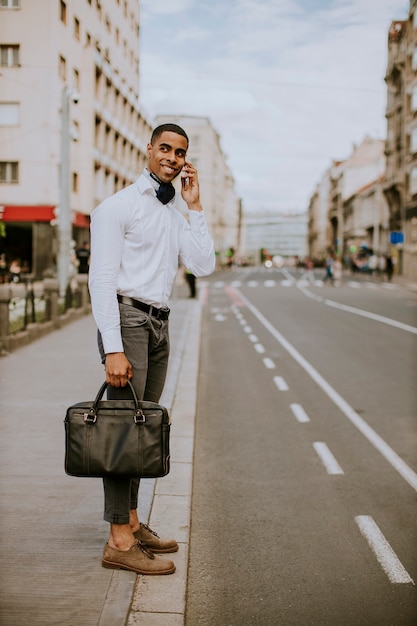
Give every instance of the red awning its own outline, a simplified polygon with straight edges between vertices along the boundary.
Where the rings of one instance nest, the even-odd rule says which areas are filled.
[[[50,205],[4,205],[0,207],[0,221],[9,222],[50,222],[57,219],[54,210],[56,206]],[[77,212],[73,212],[72,217],[72,224],[77,227],[89,229],[90,224],[90,216]]]
[[[90,225],[90,216],[82,213],[77,212],[73,212],[73,217],[72,224],[77,227],[89,229]]]
[[[54,210],[55,206],[51,205],[5,205],[0,207],[0,220],[10,222],[49,222],[55,219]]]

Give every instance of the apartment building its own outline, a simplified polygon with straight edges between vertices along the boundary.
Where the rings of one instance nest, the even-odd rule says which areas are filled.
[[[330,249],[345,258],[350,248],[369,247],[382,254],[387,253],[389,244],[389,226],[388,205],[383,192],[383,186],[385,167],[385,141],[366,136],[360,144],[354,147],[349,157],[341,161],[333,161],[330,167],[325,171],[310,200],[309,209],[309,255],[313,258],[323,260]]]
[[[308,210],[308,253],[311,259],[317,260],[321,260],[325,257],[328,244],[327,232],[328,204],[330,189],[332,184],[330,174],[331,168],[325,171],[317,185],[310,199]]]
[[[389,205],[390,219],[390,230],[394,233],[400,233],[401,237],[393,247],[393,252],[397,259],[397,265],[399,272],[412,279],[417,279],[417,0],[411,0],[408,20],[396,20],[391,23],[388,35],[388,60],[385,80],[387,85],[387,104],[386,108],[387,132],[385,152],[386,158],[386,169],[384,192]]]
[[[187,157],[195,166],[198,171],[202,204],[205,210],[209,227],[213,237],[220,264],[224,261],[226,252],[230,248],[239,249],[242,217],[242,205],[235,188],[235,182],[220,143],[220,137],[207,117],[186,115],[160,115],[156,117],[156,124],[172,122],[183,127],[190,139],[190,145]],[[178,192],[176,198],[176,205],[183,213],[187,209]]]
[[[0,253],[5,254],[8,262],[17,257],[36,278],[56,271],[59,242],[65,219],[69,218],[70,236],[77,244],[88,238],[89,214],[102,199],[133,181],[146,163],[146,147],[152,129],[139,103],[139,47],[140,17],[138,0],[0,0]]]

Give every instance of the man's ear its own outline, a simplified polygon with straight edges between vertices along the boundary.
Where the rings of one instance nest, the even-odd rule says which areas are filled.
[[[149,159],[151,152],[152,148],[152,144],[150,143],[148,143],[147,146],[147,156]]]

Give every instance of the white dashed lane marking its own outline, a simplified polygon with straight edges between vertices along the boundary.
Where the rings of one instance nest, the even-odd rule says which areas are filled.
[[[291,404],[290,407],[297,420],[301,423],[306,423],[310,421],[309,417],[301,405],[297,404]]]
[[[286,382],[283,377],[279,376],[275,376],[274,378],[274,382],[279,390],[281,391],[285,391],[289,390],[289,388]]]
[[[314,442],[313,446],[320,459],[325,467],[328,474],[337,475],[344,474],[342,469],[328,447],[326,443],[322,442]]]

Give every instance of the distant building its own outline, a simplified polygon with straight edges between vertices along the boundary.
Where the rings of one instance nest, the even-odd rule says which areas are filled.
[[[306,257],[308,250],[307,240],[308,236],[308,214],[283,214],[267,212],[244,213],[243,220],[242,243],[240,250],[240,255],[257,263],[261,260],[261,249],[270,256],[279,255],[283,257],[291,257],[296,256],[302,258]]]
[[[309,209],[309,256],[322,261],[330,250],[345,258],[349,255],[349,250],[363,246],[373,249],[377,253],[387,253],[389,248],[388,207],[383,192],[383,185],[385,168],[384,141],[366,136],[359,146],[355,146],[350,156],[343,161],[333,161],[332,165],[327,169],[310,200]]]
[[[325,258],[327,249],[329,245],[327,237],[328,211],[328,207],[331,183],[330,174],[330,168],[323,175],[321,179],[317,184],[314,192],[310,199],[308,211],[308,253],[311,258],[317,260],[322,260]]]
[[[37,277],[56,269],[57,245],[57,230],[63,191],[60,185],[61,148],[69,142],[69,199],[72,238],[78,243],[88,238],[89,215],[94,207],[107,196],[133,181],[146,163],[146,147],[152,129],[139,104],[139,41],[140,23],[138,0],[35,0],[4,0],[0,5],[0,218],[6,237],[0,237],[0,253],[5,252],[9,262],[14,256],[27,264]],[[62,124],[67,104],[69,128],[65,133]]]
[[[415,280],[417,279],[417,1],[411,0],[408,20],[396,20],[391,23],[388,34],[388,60],[386,73],[387,95],[386,115],[387,121],[387,134],[385,150],[386,160],[386,173],[384,185],[384,192],[389,205],[389,223],[390,231],[404,234],[404,243],[393,246],[392,250],[397,259],[397,267],[401,273]]]
[[[417,0],[410,0],[408,20],[394,20],[389,27],[388,38],[388,60],[385,79],[387,86],[387,103],[386,107],[387,135],[385,140],[366,138],[346,160],[333,163],[317,185],[309,204],[309,254],[315,257],[323,257],[329,248],[345,256],[346,252],[359,246],[369,247],[377,253],[393,255],[397,272],[417,281]]]
[[[224,261],[226,251],[230,248],[238,249],[240,244],[241,218],[241,201],[236,193],[235,182],[220,143],[220,137],[207,117],[182,115],[165,115],[156,116],[156,125],[171,122],[175,123],[183,127],[190,139],[190,145],[187,157],[195,166],[198,170],[202,202],[220,261]],[[178,192],[176,201],[179,209],[185,211],[186,207]]]

